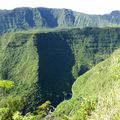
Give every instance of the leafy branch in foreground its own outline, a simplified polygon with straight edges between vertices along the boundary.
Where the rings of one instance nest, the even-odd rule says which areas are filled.
[[[10,89],[10,88],[14,87],[14,82],[7,80],[0,80],[0,88],[6,88]]]

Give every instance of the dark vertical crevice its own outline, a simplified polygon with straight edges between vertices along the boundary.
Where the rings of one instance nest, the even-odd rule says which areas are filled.
[[[69,94],[71,91],[71,87],[73,83],[74,79],[71,70],[72,72],[72,68],[75,63],[74,57],[70,48],[65,38],[65,34],[63,38],[61,37],[61,33],[42,33],[36,35],[36,46],[38,51],[39,59],[39,76],[38,74],[39,80],[38,82],[43,98],[42,102],[45,102],[46,100],[50,100],[54,106],[55,106],[63,100],[65,95]]]

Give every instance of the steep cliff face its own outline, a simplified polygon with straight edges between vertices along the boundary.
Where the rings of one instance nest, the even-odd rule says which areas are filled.
[[[40,98],[40,95],[35,86],[38,79],[37,71],[38,69],[38,63],[37,50],[35,46],[34,47],[33,36],[32,34],[16,33],[8,33],[10,34],[6,34],[0,37],[0,75],[0,79],[5,80],[11,80],[15,82],[15,87],[11,90],[6,91],[6,95],[1,98],[2,99],[4,100],[4,104],[1,101],[0,106],[5,106],[5,105],[9,100],[9,98],[13,98],[11,99],[14,100],[18,98],[16,97],[20,97],[20,100],[24,95],[25,100],[27,103],[24,104],[27,104],[29,106],[28,104],[31,98],[34,104],[34,100],[38,97],[36,96],[38,93]],[[4,99],[6,96],[8,99]],[[18,106],[20,106],[19,103],[18,101]],[[24,103],[24,102],[22,99],[23,105]],[[25,108],[26,105],[24,105],[24,108]],[[31,101],[31,105],[33,105]],[[12,103],[11,106],[12,108]]]
[[[58,9],[40,8],[17,8],[13,10],[1,10],[0,13],[0,33],[19,30],[35,29],[50,28],[57,28],[76,27],[82,28],[87,27],[112,27],[119,26],[120,24],[120,12],[118,11],[113,11],[112,13],[103,15],[90,15],[73,11],[72,11],[68,9]]]
[[[69,98],[69,94],[71,93],[71,87],[74,81],[78,76],[83,74],[94,66],[101,61],[107,58],[115,49],[119,48],[120,44],[120,29],[118,28],[107,29],[91,28],[86,28],[84,29],[75,29],[58,31],[54,32],[40,33],[31,33],[27,32],[23,33],[18,32],[5,34],[0,37],[0,79],[4,79],[13,80],[15,83],[15,87],[10,91],[8,91],[9,95],[6,92],[6,97],[19,95],[20,97],[25,98],[26,102],[24,109],[25,110],[31,109],[47,100],[51,100],[53,105],[56,105],[64,99],[64,97]]]

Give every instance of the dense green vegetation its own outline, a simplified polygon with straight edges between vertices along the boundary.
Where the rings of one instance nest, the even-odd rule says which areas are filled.
[[[0,115],[4,117],[0,120],[13,120],[13,116],[15,120],[27,120],[31,119],[35,120],[44,119],[42,117],[49,114],[49,108],[41,109],[40,105],[43,104],[44,108],[50,104],[46,105],[46,101],[50,100],[52,105],[55,106],[65,99],[69,99],[71,96],[71,87],[73,83],[78,76],[82,75],[89,70],[95,66],[95,65],[109,57],[113,51],[119,48],[120,44],[120,28],[92,28],[88,28],[80,29],[69,29],[48,31],[40,32],[36,31],[16,32],[12,32],[4,34],[0,36],[0,80],[10,80],[14,82],[14,87],[8,90],[5,90],[4,95],[0,99]],[[82,104],[78,101],[76,103],[76,97],[74,97],[74,94],[82,96],[81,100],[83,104],[80,111],[84,118],[96,109],[96,96],[97,92],[91,90],[98,90],[94,87],[98,81],[94,82],[86,83],[77,83],[77,81],[83,82],[78,79],[75,83],[73,87],[73,96],[70,102],[76,106],[70,117],[68,114],[72,106],[66,104],[66,111],[62,106],[62,109],[57,108],[57,112],[56,116],[49,116],[54,118],[54,117],[58,118],[62,115],[64,110],[64,119],[68,119],[73,116],[73,113],[77,111]],[[87,97],[87,90],[91,91],[90,98]],[[86,77],[81,79],[88,79]],[[86,92],[83,96],[82,94],[86,91]],[[75,86],[76,82],[78,86]],[[84,111],[86,108],[88,111]],[[31,111],[33,113],[27,113]],[[85,89],[88,87],[90,89]],[[38,112],[39,110],[43,111]],[[92,74],[90,71],[90,75]]]
[[[0,33],[19,30],[28,30],[32,28],[33,29],[54,28],[58,27],[59,28],[78,27],[80,28],[89,27],[116,27],[120,26],[120,12],[118,11],[114,11],[109,14],[101,15],[90,15],[73,11],[68,9],[58,9],[40,8],[17,8],[13,10],[0,10]]]
[[[0,88],[4,88],[2,89],[7,88],[12,88],[14,86],[14,82],[6,80],[0,80]]]
[[[73,11],[68,9],[33,8],[17,8],[13,10],[0,10],[0,120],[101,120],[105,119],[110,120],[120,120],[120,81],[119,83],[120,75],[120,36],[120,11],[114,11],[109,14],[101,15],[90,15]]]
[[[119,94],[120,86],[120,80],[119,82],[120,76],[120,49],[117,49],[112,56],[103,62],[97,65],[92,69],[81,76],[76,80],[72,87],[72,91],[73,95],[71,99],[67,101],[68,100],[66,100],[59,105],[58,106],[54,114],[60,117],[60,119],[64,118],[66,115],[68,119],[66,120],[99,120],[104,119],[115,120],[119,120],[120,116],[119,112],[120,110],[119,105],[120,107],[120,101],[119,97],[120,93]],[[84,104],[83,100],[85,99],[85,101],[89,101],[89,106]],[[92,103],[92,102],[95,98],[96,100],[97,101]],[[95,105],[95,109],[92,109],[91,106],[94,108]]]

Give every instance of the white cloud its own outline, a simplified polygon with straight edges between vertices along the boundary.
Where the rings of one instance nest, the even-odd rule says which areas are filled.
[[[78,11],[86,13],[95,14],[99,14],[108,13],[112,11],[113,10],[120,10],[120,0],[0,0],[0,9],[12,9],[18,7],[42,7],[59,8],[67,8]]]

